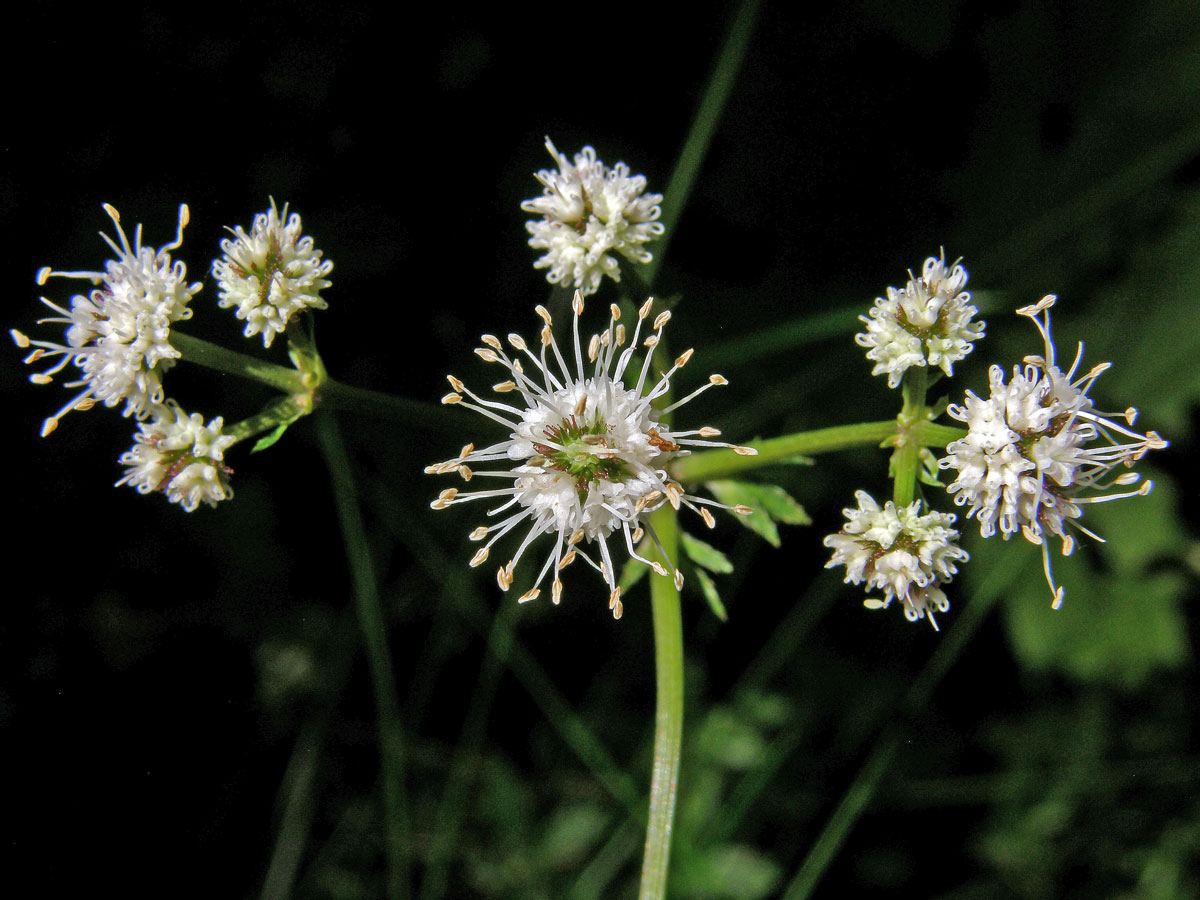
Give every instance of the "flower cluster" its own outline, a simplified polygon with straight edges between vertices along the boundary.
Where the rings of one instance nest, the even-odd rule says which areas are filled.
[[[46,266],[38,272],[37,283],[43,286],[51,276],[90,280],[97,287],[87,295],[74,295],[69,311],[42,296],[41,302],[60,315],[39,320],[39,324],[59,323],[67,326],[65,344],[31,339],[15,329],[11,333],[18,346],[35,348],[24,360],[29,364],[58,357],[51,367],[30,377],[36,383],[47,383],[70,362],[80,370],[80,377],[64,386],[84,389],[42,425],[43,437],[53,431],[66,413],[90,408],[99,402],[110,408],[124,402],[123,414],[145,418],[153,405],[163,403],[162,375],[181,354],[170,343],[170,326],[192,316],[187,304],[202,285],[186,283],[184,263],[172,262],[169,251],[179,248],[188,218],[188,207],[181,204],[175,240],[157,250],[142,246],[141,225],[136,228],[132,246],[128,240],[115,207],[103,205],[115,225],[120,244],[101,234],[118,258],[107,262],[104,271],[56,271]]]
[[[630,176],[630,169],[621,161],[610,169],[597,159],[593,147],[585,146],[572,164],[547,137],[546,146],[558,169],[535,173],[544,188],[542,196],[522,202],[522,210],[542,217],[526,223],[531,247],[547,252],[534,263],[536,268],[548,268],[548,282],[573,287],[587,296],[598,291],[602,275],[620,281],[620,266],[611,253],[617,253],[634,263],[648,263],[652,257],[643,245],[662,234],[660,194],[645,194],[646,182],[644,175]]]
[[[692,446],[728,447],[745,456],[757,451],[709,439],[720,434],[715,428],[675,431],[661,419],[711,387],[728,383],[721,375],[711,375],[705,385],[659,411],[652,404],[669,391],[673,377],[692,357],[692,349],[682,353],[652,387],[647,385],[656,346],[672,313],[663,311],[652,320],[653,333],[642,338],[643,326],[652,311],[652,299],[641,307],[629,346],[619,307],[612,305],[608,329],[592,336],[586,347],[587,368],[578,327],[585,303],[579,290],[574,296],[573,365],[568,364],[553,335],[551,314],[541,306],[535,308],[543,324],[538,352],[517,334],[508,335],[508,345],[517,353],[511,358],[498,337],[484,334],[477,356],[506,368],[507,378],[492,387],[498,395],[519,394],[520,404],[480,398],[453,375],[447,377],[453,390],[441,402],[465,406],[505,426],[510,436],[481,450],[468,443],[455,458],[425,468],[428,474],[458,473],[466,482],[475,477],[498,479],[502,487],[466,492],[449,487],[431,505],[435,510],[478,499],[500,503],[487,514],[499,520],[471,531],[473,541],[488,539],[469,562],[473,567],[484,563],[496,541],[523,523],[528,529],[513,557],[496,572],[500,587],[507,591],[513,583],[515,567],[531,543],[544,533],[554,536],[554,545],[531,588],[519,598],[523,602],[536,598],[547,575],[552,573],[552,600],[557,605],[562,593],[561,571],[578,558],[599,571],[609,587],[609,607],[617,618],[623,610],[609,541],[619,530],[629,556],[666,577],[668,568],[639,554],[637,546],[645,533],[656,543],[680,587],[684,576],[670,561],[645,517],[665,503],[694,510],[711,529],[716,523],[707,507],[732,508],[713,500],[690,495],[669,474],[665,466]],[[636,381],[627,388],[623,380],[639,346],[647,351]],[[599,546],[598,561],[585,551],[584,541]],[[473,465],[500,462],[502,468],[474,471]],[[740,515],[751,512],[746,506],[731,507]]]
[[[134,446],[120,457],[119,462],[127,467],[127,472],[115,485],[127,484],[144,494],[156,491],[163,492],[171,502],[179,503],[187,512],[194,511],[201,501],[213,506],[220,500],[232,498],[233,492],[227,479],[233,471],[223,464],[224,451],[236,441],[236,437],[223,434],[223,419],[217,416],[206,427],[202,416],[196,412],[189,416],[175,401],[154,406],[152,421],[140,423]]]
[[[950,603],[939,585],[951,581],[957,570],[957,561],[967,561],[969,555],[957,546],[958,531],[950,527],[955,520],[955,515],[936,512],[920,515],[921,500],[899,509],[891,500],[882,507],[864,490],[855,493],[859,508],[844,508],[846,523],[841,531],[825,538],[824,544],[835,551],[826,568],[844,564],[847,572],[845,582],[857,584],[865,581],[868,589],[883,591],[883,599],[868,598],[863,604],[872,609],[885,608],[898,598],[908,619],[915,622],[924,617],[937,629],[934,612],[947,612]]]
[[[1119,414],[1096,411],[1088,394],[1097,377],[1111,365],[1106,362],[1078,375],[1084,345],[1079,344],[1074,362],[1065,374],[1056,366],[1049,311],[1056,299],[1050,294],[1035,305],[1017,310],[1036,324],[1044,340],[1045,356],[1027,356],[1006,384],[1003,369],[994,365],[989,372],[990,395],[986,400],[968,391],[963,405],[950,404],[947,413],[969,427],[967,436],[950,444],[939,466],[956,472],[956,480],[946,488],[959,506],[968,506],[967,516],[977,518],[982,536],[991,537],[998,528],[1006,540],[1017,532],[1042,549],[1044,570],[1058,608],[1064,592],[1053,583],[1047,534],[1059,537],[1063,556],[1071,554],[1075,538],[1065,529],[1068,524],[1094,539],[1101,539],[1079,523],[1083,505],[1149,493],[1153,483],[1148,480],[1135,489],[1114,492],[1109,489],[1137,484],[1140,474],[1127,470],[1110,478],[1113,468],[1128,469],[1148,451],[1168,446],[1154,431],[1143,434],[1130,430],[1138,413],[1132,407]]]
[[[947,265],[943,256],[926,258],[920,278],[912,275],[904,288],[887,287],[886,298],[877,298],[868,316],[859,316],[868,329],[856,335],[856,342],[868,350],[866,357],[875,362],[872,375],[887,373],[889,387],[897,388],[905,371],[912,366],[939,366],[947,376],[953,375],[953,364],[971,352],[974,342],[983,336],[986,323],[971,321],[978,309],[970,303],[970,294],[964,290],[968,277],[967,271],[959,264]]]
[[[213,262],[212,271],[219,284],[219,306],[223,308],[236,307],[236,317],[246,321],[244,335],[249,338],[261,332],[264,346],[269,347],[275,335],[284,331],[293,316],[304,308],[327,309],[327,302],[320,297],[320,291],[332,285],[326,277],[332,269],[332,262],[321,260],[322,252],[314,249],[313,238],[301,235],[301,221],[298,214],[288,215],[286,203],[281,214],[272,199],[270,210],[255,217],[249,235],[239,226],[229,231],[235,236],[220,243],[225,256]]]

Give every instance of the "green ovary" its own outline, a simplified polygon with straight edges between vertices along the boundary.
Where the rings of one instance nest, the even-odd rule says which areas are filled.
[[[599,480],[611,480],[629,474],[619,459],[599,457],[594,451],[598,448],[611,446],[608,440],[608,426],[597,420],[589,424],[581,424],[574,415],[557,426],[548,426],[544,431],[545,436],[563,449],[536,443],[535,448],[547,461],[550,467],[563,471],[571,476],[581,494],[585,493],[590,485]]]

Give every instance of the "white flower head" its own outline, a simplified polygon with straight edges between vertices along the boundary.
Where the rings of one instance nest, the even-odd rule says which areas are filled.
[[[176,322],[190,318],[192,311],[186,305],[202,285],[185,283],[185,264],[171,261],[169,252],[178,248],[189,217],[187,205],[180,205],[175,241],[158,249],[142,246],[141,224],[137,226],[132,246],[121,225],[118,210],[105,203],[104,208],[116,227],[119,243],[100,233],[118,257],[106,263],[104,271],[56,271],[47,266],[38,271],[37,283],[43,286],[50,277],[84,278],[97,286],[87,296],[75,294],[69,311],[42,296],[41,301],[60,315],[39,319],[39,324],[52,322],[67,325],[66,344],[31,339],[15,329],[10,333],[20,348],[36,347],[25,359],[26,364],[58,356],[50,368],[29,377],[36,383],[47,383],[70,362],[82,372],[80,377],[64,386],[84,389],[43,424],[42,436],[50,434],[68,411],[89,409],[99,402],[110,408],[124,401],[123,414],[144,418],[152,406],[163,401],[162,375],[181,354],[170,343],[170,327]]]
[[[957,546],[958,531],[950,527],[955,521],[955,515],[936,512],[920,515],[921,500],[899,509],[891,500],[882,507],[864,490],[855,493],[859,508],[844,508],[846,523],[842,530],[825,538],[823,544],[835,551],[826,568],[844,564],[847,572],[845,582],[857,584],[865,581],[868,590],[882,590],[883,599],[869,598],[863,604],[871,609],[885,608],[898,598],[908,620],[915,622],[927,616],[936,631],[935,612],[944,613],[949,609],[949,601],[939,585],[951,581],[959,561],[968,561],[968,554]]]
[[[1103,540],[1079,523],[1083,505],[1149,493],[1153,483],[1147,480],[1134,490],[1111,491],[1138,483],[1140,474],[1127,470],[1111,477],[1113,468],[1128,469],[1150,450],[1168,446],[1155,432],[1141,434],[1131,430],[1138,411],[1132,407],[1119,414],[1096,411],[1088,393],[1098,376],[1112,364],[1105,362],[1078,376],[1084,346],[1081,342],[1071,368],[1064,374],[1055,363],[1055,350],[1050,331],[1050,310],[1056,299],[1050,294],[1036,304],[1016,311],[1035,322],[1044,340],[1045,356],[1025,356],[1024,366],[1015,366],[1008,384],[1001,366],[989,369],[990,396],[984,400],[968,390],[963,407],[952,403],[947,410],[949,416],[968,425],[968,436],[950,443],[939,467],[956,470],[957,478],[947,489],[959,506],[968,505],[967,516],[977,518],[982,536],[991,537],[998,528],[1006,540],[1018,533],[1042,549],[1045,575],[1053,593],[1055,609],[1062,604],[1063,591],[1053,583],[1047,533],[1060,537],[1062,556],[1071,555],[1075,540],[1064,526],[1071,525],[1094,539]]]
[[[530,246],[547,252],[535,262],[535,268],[548,268],[547,281],[591,295],[598,290],[603,275],[620,281],[620,267],[612,253],[617,253],[634,263],[648,263],[653,256],[642,246],[664,233],[660,221],[662,195],[644,193],[647,183],[644,175],[631,176],[627,165],[619,161],[611,170],[598,160],[592,147],[585,146],[572,163],[546,138],[546,147],[558,168],[535,173],[544,188],[542,196],[522,202],[522,210],[542,217],[526,222]]]
[[[920,278],[912,275],[903,289],[887,287],[886,298],[877,298],[868,316],[859,317],[867,326],[867,332],[856,334],[855,341],[867,350],[867,358],[875,362],[872,375],[887,373],[889,388],[898,387],[905,371],[912,366],[939,366],[947,376],[953,375],[953,363],[962,359],[973,349],[973,343],[984,335],[985,322],[971,320],[978,311],[970,302],[970,294],[964,290],[968,277],[967,271],[958,263],[946,266],[943,250],[941,256],[926,258]]]
[[[200,413],[188,414],[173,400],[152,408],[153,418],[148,422],[140,422],[133,447],[119,458],[119,462],[129,468],[116,486],[127,484],[143,494],[161,490],[171,502],[179,503],[187,512],[194,511],[201,501],[213,507],[219,501],[233,497],[228,477],[233,471],[223,464],[224,451],[236,441],[236,437],[222,434],[223,418],[217,417],[206,426]]]
[[[264,346],[269,347],[275,335],[284,331],[294,315],[305,308],[326,309],[328,305],[319,292],[332,284],[326,277],[334,266],[331,261],[321,261],[322,253],[314,248],[313,238],[302,235],[301,218],[294,212],[289,218],[286,203],[281,214],[272,198],[270,210],[256,216],[249,235],[240,227],[228,229],[235,238],[222,240],[223,257],[214,261],[212,271],[219,284],[219,307],[236,307],[236,317],[246,322],[244,336],[249,338],[261,332]]]
[[[578,328],[585,302],[579,290],[573,300],[574,365],[569,365],[553,336],[551,314],[541,306],[535,309],[544,323],[536,352],[517,334],[508,335],[508,345],[517,352],[510,358],[498,337],[485,334],[475,354],[508,370],[506,379],[492,387],[497,394],[519,396],[520,403],[483,399],[452,375],[447,377],[453,390],[441,402],[465,406],[505,426],[508,438],[479,450],[468,443],[455,458],[425,468],[427,474],[459,473],[466,482],[476,477],[500,480],[501,487],[465,492],[449,487],[431,504],[434,510],[478,499],[498,502],[487,514],[499,519],[470,533],[472,541],[488,540],[469,562],[473,567],[484,563],[497,540],[520,525],[528,529],[513,557],[496,573],[501,589],[510,589],[516,565],[532,542],[545,533],[554,537],[554,545],[531,588],[519,601],[536,599],[548,574],[552,577],[552,602],[558,604],[562,593],[561,570],[579,558],[599,571],[609,587],[609,607],[617,618],[623,610],[609,541],[619,531],[629,556],[667,577],[669,568],[640,556],[635,546],[648,533],[667,557],[645,517],[665,503],[694,510],[711,529],[716,523],[708,507],[732,508],[712,500],[690,495],[668,473],[665,466],[693,446],[728,447],[743,455],[755,455],[755,449],[709,440],[720,433],[714,428],[677,431],[660,419],[713,386],[728,383],[721,375],[711,375],[703,386],[659,411],[651,405],[671,387],[671,380],[693,355],[690,349],[677,358],[671,368],[648,387],[654,352],[671,312],[662,312],[652,320],[653,333],[642,338],[643,326],[653,307],[650,299],[641,307],[629,346],[619,307],[612,305],[608,329],[591,337],[586,348],[587,368]],[[628,388],[623,380],[637,349],[645,348],[645,357],[635,381]],[[473,465],[498,462],[501,468],[473,471]],[[598,545],[598,559],[593,559],[584,545]],[[669,562],[678,588],[683,575]],[[750,509],[738,505],[733,511],[747,515]]]

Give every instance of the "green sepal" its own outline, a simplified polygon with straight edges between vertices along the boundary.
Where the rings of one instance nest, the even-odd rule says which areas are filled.
[[[939,479],[939,470],[936,458],[928,447],[923,447],[919,454],[918,482],[933,487],[943,487]]]
[[[285,422],[278,425],[272,432],[258,440],[253,447],[250,452],[255,453],[265,450],[274,445],[282,436],[289,426],[290,422]]]

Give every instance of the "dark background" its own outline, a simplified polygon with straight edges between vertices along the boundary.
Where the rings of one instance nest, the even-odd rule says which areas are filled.
[[[993,336],[962,365],[956,389],[983,390],[988,362],[1009,364],[1040,346],[1009,310],[1059,292],[1062,355],[1086,334],[1090,361],[1115,360],[1099,391],[1105,408],[1143,407],[1141,425],[1173,440],[1158,461],[1164,538],[1137,561],[1173,578],[1169,623],[1195,608],[1195,362],[1200,19],[1191,4],[1013,3],[853,3],[811,14],[768,2],[657,286],[680,300],[671,341],[697,348],[693,377],[719,369],[733,382],[687,410],[739,439],[894,415],[897,404],[852,343],[853,314],[832,338],[750,359],[735,339],[870,300],[932,253],[964,257]],[[180,201],[192,210],[181,257],[204,286],[185,331],[252,352],[206,272],[226,225],[248,224],[273,198],[290,204],[335,268],[316,336],[330,373],[345,382],[435,402],[449,370],[479,385],[489,375],[468,352],[480,331],[531,333],[548,285],[532,267],[519,201],[539,193],[530,173],[547,165],[543,135],[571,154],[589,142],[609,165],[621,159],[663,191],[733,12],[727,5],[429,7],[413,12],[300,2],[277,6],[21,8],[7,24],[1,184],[8,325],[38,337],[35,270],[99,268],[108,201],[155,246],[170,241]],[[8,590],[0,623],[0,752],[5,760],[3,876],[53,897],[106,887],[133,896],[257,896],[281,817],[277,793],[295,746],[319,731],[319,772],[296,897],[379,896],[377,776],[370,687],[356,645],[344,558],[324,466],[307,422],[263,455],[233,457],[235,501],[193,513],[112,485],[134,426],[106,409],[72,414],[45,440],[38,427],[67,397],[61,388],[28,385],[15,349],[0,357],[6,420]],[[1186,648],[1083,677],[1021,647],[1011,613],[990,616],[914,726],[887,796],[852,835],[817,896],[863,891],[939,896],[1135,896],[1147,858],[1187,844],[1196,822],[1195,675]],[[824,565],[821,543],[858,487],[887,494],[883,455],[862,451],[762,477],[782,479],[817,520],[774,552],[726,520],[712,539],[741,565],[721,586],[731,620],[722,626],[695,596],[686,607],[690,730],[724,709],[744,718],[747,670],[801,602],[830,602],[755,687],[796,730],[790,750],[761,763],[769,788],[736,836],[782,889],[940,636],[889,611],[871,616]],[[466,567],[469,516],[427,509],[442,483],[420,472],[487,428],[464,412],[461,433],[345,415],[387,610],[409,740],[418,857],[437,836],[432,817],[482,669],[489,618],[508,603],[489,578],[451,604],[444,572]],[[565,896],[574,868],[522,863],[532,840],[569,829],[553,817],[566,808],[612,809],[534,702],[517,668],[499,670],[478,747],[481,771],[451,869],[448,897]],[[542,674],[604,739],[615,761],[644,786],[653,709],[652,639],[645,594],[629,596],[621,623],[609,619],[597,583],[578,578],[560,609],[530,604],[509,617]],[[1115,842],[1106,869],[1087,830],[1039,835],[1028,816],[1077,739],[1116,764],[1174,759],[1177,780],[1133,782],[1071,812]],[[166,383],[187,408],[236,422],[270,398],[261,388],[180,365]],[[968,791],[940,806],[915,778],[997,776],[1047,764],[1051,775],[1011,794]],[[605,896],[630,896],[636,846]],[[968,570],[953,590],[949,624],[975,590]],[[1011,560],[1041,578],[1036,549],[1012,545]],[[1049,858],[1013,862],[1018,831]],[[1090,548],[1063,565],[1113,574]],[[701,749],[685,774],[722,771]],[[43,290],[65,304],[74,285],[58,280]],[[1011,748],[1045,745],[1049,757],[1028,761]]]

